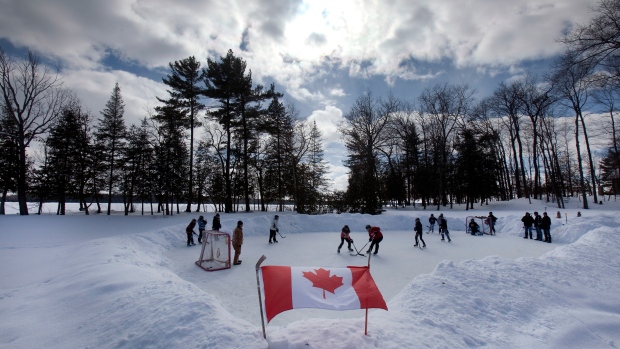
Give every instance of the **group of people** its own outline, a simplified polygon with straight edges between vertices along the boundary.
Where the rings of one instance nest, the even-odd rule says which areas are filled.
[[[431,214],[428,220],[429,222],[429,232],[434,232],[435,223],[436,224],[438,224],[438,229],[439,233],[441,236],[441,241],[445,241],[445,237],[447,237],[448,242],[452,242],[450,237],[449,232],[447,225],[447,221],[444,217],[442,212],[438,217],[435,217],[434,214]],[[416,247],[417,245],[417,238],[416,240]],[[418,220],[416,217],[416,221]]]
[[[521,220],[524,225],[524,238],[533,239],[533,228],[536,232],[536,236],[535,240],[551,243],[551,237],[550,233],[551,221],[550,217],[547,214],[547,212],[543,212],[543,216],[541,216],[535,211],[533,216],[527,211]]]
[[[476,218],[485,218],[484,223],[488,225],[489,227],[489,234],[493,235],[494,234],[496,233],[495,226],[497,219],[493,214],[492,212],[489,212],[489,214],[486,218],[483,216],[477,216]],[[475,221],[475,218],[472,218],[468,224],[468,230],[471,235],[482,235],[479,224]]]
[[[193,238],[193,235],[198,235],[198,243],[202,244],[203,235],[206,228],[207,222],[202,215],[197,220],[193,219],[186,228],[187,240],[187,246],[192,246],[196,245]],[[220,216],[217,212],[213,219],[212,226],[212,230],[217,231],[221,228]],[[197,223],[199,230],[199,234],[196,234],[194,230]],[[210,243],[207,240],[206,243]]]
[[[374,255],[378,254],[380,242],[383,240],[383,235],[379,227],[376,226],[366,225],[366,229],[369,235],[369,240],[370,246],[366,252],[370,254],[374,247]],[[339,254],[344,242],[347,242],[349,251],[354,251],[351,247],[353,240],[350,236],[350,229],[347,224],[342,228],[340,236],[342,241],[338,247],[337,251]]]
[[[186,228],[187,240],[187,246],[192,246],[196,245],[193,238],[193,235],[198,235],[198,241],[201,245],[203,242],[203,238],[205,238],[204,243],[209,244],[204,233],[206,229],[207,222],[202,215],[197,220],[193,219]],[[233,265],[238,265],[242,262],[239,258],[241,251],[241,246],[243,243],[243,222],[239,220],[236,227],[233,231],[232,244],[235,253],[233,261]],[[219,213],[216,213],[212,222],[212,231],[218,231],[221,229],[220,217]],[[196,234],[194,230],[196,224],[198,224],[199,230],[199,234]]]

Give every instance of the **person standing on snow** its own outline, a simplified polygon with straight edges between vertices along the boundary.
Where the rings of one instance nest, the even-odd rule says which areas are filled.
[[[444,241],[444,234],[446,238],[447,236],[448,242],[451,242],[451,240],[447,226],[447,221],[444,217],[442,212],[438,218],[439,228],[441,235],[441,241]]]
[[[347,241],[348,245],[348,250],[350,251],[354,251],[351,247],[351,243],[353,243],[353,240],[349,237],[350,231],[348,225],[345,225],[342,229],[340,236],[341,238],[341,242],[339,246],[338,247],[337,252],[340,253],[340,251],[345,241]]]
[[[278,224],[279,220],[279,216],[277,215],[275,215],[271,223],[270,229],[269,242],[270,243],[274,242],[276,243],[278,242],[276,238],[276,233],[279,232]]]
[[[207,223],[207,222],[201,214],[197,222],[199,230],[198,241],[200,243],[202,243],[203,235],[203,231],[204,233]]]
[[[434,232],[434,228],[436,221],[437,223],[437,218],[432,214],[431,214],[428,220],[430,225],[429,224],[429,228],[430,232]]]
[[[423,229],[422,225],[419,218],[416,218],[415,221],[414,231],[415,233],[415,243],[414,247],[417,247],[419,243],[418,241],[418,237],[425,248],[426,246],[425,242],[422,237]]]
[[[535,210],[534,215],[534,221],[533,219],[534,228],[536,232],[536,240],[540,241],[544,240],[542,238],[542,230],[541,226],[542,220],[542,218]]]
[[[379,244],[383,239],[383,235],[379,227],[371,227],[370,225],[366,225],[366,230],[368,231],[369,235],[369,242],[371,242],[369,249],[365,252],[370,253],[373,247],[375,247],[375,251],[374,254],[376,255],[378,252],[379,248]]]
[[[494,216],[492,212],[489,212],[489,214],[487,218],[487,223],[489,226],[490,235],[491,234],[495,234],[496,232],[494,225],[495,227],[495,222],[497,221],[497,217]]]
[[[522,217],[521,221],[523,222],[524,226],[524,234],[525,232],[524,238],[527,239],[529,235],[529,239],[532,239],[532,226],[534,222],[534,221],[533,217],[528,213],[530,212],[526,212],[524,217]]]
[[[193,230],[196,224],[196,219],[192,219],[192,220],[188,226],[186,227],[187,241],[187,246],[195,245],[195,243],[193,239],[193,235],[191,235],[196,233]]]
[[[233,230],[232,245],[235,252],[233,261],[233,265],[240,265],[242,261],[239,258],[241,251],[241,247],[243,243],[243,233],[242,226],[243,228],[243,223],[242,221],[238,221],[237,223],[237,227]]]
[[[216,213],[216,214],[213,219],[212,224],[212,230],[217,231],[221,228],[220,217],[219,213]]]
[[[550,217],[548,217],[547,212],[543,212],[543,217],[541,221],[541,227],[543,231],[544,235],[544,242],[551,243],[550,229],[551,223]]]

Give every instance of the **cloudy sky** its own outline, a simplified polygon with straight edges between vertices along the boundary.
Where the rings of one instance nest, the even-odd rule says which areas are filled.
[[[521,75],[525,71],[543,72],[563,48],[555,40],[578,23],[585,24],[591,17],[596,0],[319,0],[298,1],[252,0],[224,1],[202,0],[65,0],[0,0],[0,46],[9,54],[22,56],[27,48],[61,67],[65,85],[75,90],[86,107],[98,118],[117,81],[120,85],[126,106],[125,116],[128,124],[135,123],[157,102],[155,96],[166,97],[161,78],[167,74],[168,63],[193,56],[206,65],[207,58],[218,59],[230,49],[246,61],[256,83],[268,85],[273,82],[288,102],[295,103],[302,116],[316,120],[326,141],[326,158],[330,163],[335,188],[346,188],[346,168],[342,167],[343,151],[335,125],[364,90],[380,97],[392,92],[398,98],[414,102],[422,89],[439,82],[466,83],[476,90],[479,98],[490,94],[498,82]]]

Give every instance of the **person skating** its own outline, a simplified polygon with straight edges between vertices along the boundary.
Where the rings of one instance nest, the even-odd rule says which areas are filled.
[[[489,226],[489,230],[490,234],[495,234],[496,232],[495,228],[495,224],[497,220],[497,217],[494,216],[492,212],[489,212],[489,214],[487,218],[487,223]]]
[[[341,252],[340,251],[345,241],[347,241],[349,251],[353,251],[352,247],[351,249],[351,243],[352,245],[353,241],[350,237],[350,230],[347,224],[342,229],[340,234],[341,242],[337,250],[339,254]]]
[[[476,223],[474,218],[472,218],[469,223],[469,227],[471,235],[477,235],[479,231],[479,225]]]
[[[535,232],[536,230],[536,239],[534,240],[541,241],[542,241],[542,230],[541,226],[542,220],[542,218],[535,210],[534,215],[534,221],[533,221]]]
[[[429,230],[430,232],[434,232],[434,228],[436,221],[437,223],[437,218],[432,214],[431,214],[428,220],[429,222]]]
[[[419,218],[416,218],[415,221],[414,231],[415,233],[415,245],[413,246],[417,247],[419,243],[417,238],[419,238],[421,242],[423,247],[426,247],[425,241],[423,239],[423,228]]]
[[[274,242],[277,243],[276,234],[279,230],[278,225],[279,220],[279,216],[277,215],[275,215],[271,223],[270,229],[269,242],[270,243]]]
[[[217,231],[221,228],[220,217],[219,213],[216,213],[214,217],[213,216],[212,226],[212,230]]]
[[[187,246],[191,246],[196,244],[195,243],[193,239],[193,234],[196,234],[193,230],[196,225],[196,219],[192,219],[192,220],[186,228],[187,240]]]
[[[202,243],[203,235],[203,231],[204,233],[207,223],[207,222],[201,214],[197,222],[199,230],[198,241],[198,243]]]
[[[523,222],[524,226],[524,238],[527,239],[529,235],[529,239],[532,239],[532,226],[534,222],[534,218],[531,216],[529,212],[525,212],[525,216],[522,217],[521,221]]]
[[[551,224],[551,220],[549,216],[548,217],[547,212],[543,212],[543,217],[541,221],[541,229],[543,230],[544,236],[544,242],[551,243],[550,228]]]
[[[241,247],[243,243],[243,233],[242,226],[243,228],[243,223],[242,221],[238,221],[237,223],[237,227],[233,230],[232,245],[235,252],[233,261],[233,265],[238,265],[242,262],[239,258],[241,251]]]
[[[448,242],[451,242],[451,240],[447,226],[447,221],[444,217],[442,212],[438,218],[439,228],[441,235],[441,241],[444,241],[444,234],[446,238],[447,236]]]
[[[383,239],[383,235],[379,227],[371,227],[370,225],[366,225],[366,230],[368,231],[369,235],[369,242],[371,242],[369,249],[365,252],[370,253],[373,247],[375,247],[375,251],[374,254],[376,255],[378,252],[379,248],[379,244]]]

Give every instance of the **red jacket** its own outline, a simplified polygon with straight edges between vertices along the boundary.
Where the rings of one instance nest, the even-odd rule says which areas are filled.
[[[369,237],[374,240],[376,240],[383,237],[383,235],[379,227],[371,227],[371,229],[369,231]]]

